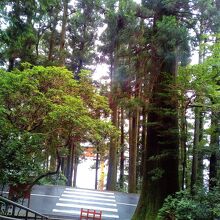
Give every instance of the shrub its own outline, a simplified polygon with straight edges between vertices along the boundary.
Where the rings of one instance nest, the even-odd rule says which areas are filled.
[[[220,192],[218,188],[217,188],[213,190],[209,192],[208,192],[203,189],[199,189],[197,190],[197,194],[195,196],[191,196],[189,192],[187,191],[182,191],[178,192],[173,196],[169,196],[166,198],[162,208],[160,210],[158,214],[158,219],[165,220],[176,220],[174,219],[183,220],[197,220],[195,219],[202,220],[202,219],[206,220],[218,218],[220,217]]]

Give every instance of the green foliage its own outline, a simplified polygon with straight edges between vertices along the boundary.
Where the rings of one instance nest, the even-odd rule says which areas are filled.
[[[220,68],[219,55],[220,47],[219,43],[216,43],[207,47],[207,52],[210,55],[205,59],[203,63],[195,65],[191,65],[184,67],[179,67],[179,74],[177,80],[178,89],[182,92],[179,93],[185,94],[184,100],[185,98],[186,103],[190,104],[192,103],[198,106],[205,107],[205,108],[210,107],[216,112],[219,108],[219,96],[220,98],[219,91],[219,74]],[[194,103],[196,97],[198,97],[201,102]],[[187,91],[191,93],[192,98],[191,101],[188,94],[187,96]]]
[[[4,20],[6,23],[5,28],[0,33],[0,42],[4,45],[3,49],[1,56],[3,63],[8,59],[12,62],[11,65],[15,65],[15,59],[18,58],[22,60],[34,62],[34,57],[35,57],[33,52],[34,48],[34,44],[36,43],[36,31],[32,24],[32,20],[34,20],[34,14],[37,9],[36,1],[32,0],[26,1],[9,1],[11,2],[4,1],[2,4],[2,10],[0,10],[0,13],[4,14]],[[11,67],[13,66],[9,66],[9,71]]]
[[[40,134],[31,134],[27,132],[22,132],[24,133],[19,132],[13,133],[12,132],[5,137],[1,138],[0,157],[0,161],[1,175],[0,182],[13,184],[16,183],[24,183],[31,182],[40,172],[43,159],[41,155],[41,151],[43,150],[43,145],[44,137]]]
[[[39,182],[40,185],[66,185],[67,180],[65,176],[61,173],[58,173],[58,174],[51,176],[46,177],[41,179]]]
[[[56,149],[65,154],[66,145],[70,137],[74,137],[80,140],[87,141],[91,139],[96,140],[102,140],[116,133],[116,129],[109,123],[99,119],[97,115],[101,116],[104,112],[108,112],[107,100],[98,94],[87,74],[85,72],[79,81],[74,80],[71,72],[64,68],[60,67],[52,67],[32,66],[26,63],[22,66],[23,70],[15,70],[11,72],[0,71],[0,84],[1,88],[0,95],[0,157],[1,182],[19,183],[30,182],[39,175],[45,172],[44,168],[42,165],[47,155],[55,155]]]
[[[155,43],[158,51],[158,54],[168,60],[173,56],[176,51],[177,45],[179,50],[181,49],[183,51],[187,49],[187,36],[188,34],[186,29],[184,26],[180,26],[180,24],[174,16],[163,16],[162,20],[157,22],[157,33],[154,38]]]
[[[76,78],[78,78],[78,75],[82,69],[88,68],[89,65],[94,65],[97,61],[97,55],[95,49],[95,41],[97,40],[98,36],[97,32],[100,25],[101,17],[99,13],[100,7],[100,0],[76,0],[75,3],[75,13],[71,17],[69,22],[67,28],[69,39],[69,45],[72,49],[68,49],[68,56],[71,61],[67,64],[68,68],[72,70],[76,74]]]
[[[169,196],[166,198],[162,208],[160,210],[158,215],[158,219],[176,219],[180,220],[193,219],[206,219],[206,220],[210,219],[219,218],[220,216],[220,193],[218,188],[215,189],[209,192],[205,192],[204,190],[197,189],[197,193],[195,197],[192,197],[189,192],[185,191],[178,192],[173,196]]]

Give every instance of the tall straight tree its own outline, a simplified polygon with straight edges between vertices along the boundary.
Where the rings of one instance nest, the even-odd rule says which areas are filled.
[[[212,131],[210,139],[210,143],[211,153],[210,157],[209,178],[209,190],[212,190],[217,186],[219,177],[218,172],[218,166],[219,160],[217,155],[219,154],[220,148],[220,126],[219,128],[220,122],[220,112],[219,110],[215,111],[216,110],[212,109],[211,116],[211,129]],[[214,23],[213,29],[212,29],[215,34],[218,34],[220,31],[220,24],[219,19],[220,13],[219,15],[220,5],[220,0],[216,0],[215,2],[216,10],[217,13],[215,17],[215,21],[219,21]],[[216,82],[217,85],[220,85],[220,80],[218,80],[217,81],[219,73],[214,75],[216,76],[211,79]],[[220,102],[219,101],[211,97],[211,101],[213,105],[214,105]],[[216,39],[217,47],[215,47],[219,49],[219,44],[220,40],[218,35]],[[217,49],[216,53],[214,57],[218,59],[218,55],[219,53],[218,49]],[[215,71],[217,72],[219,71],[215,66]]]
[[[59,15],[60,10],[60,6],[59,4],[55,4],[53,5],[52,5],[48,13],[48,14],[50,18],[49,26],[50,32],[49,31],[48,53],[48,62],[51,63],[53,62],[55,58],[54,53],[55,53],[56,39],[56,35],[57,31],[56,29],[59,19],[58,15]]]
[[[75,13],[70,17],[70,21],[67,26],[68,43],[70,48],[68,51],[68,57],[69,61],[67,64],[68,68],[72,70],[75,74],[75,78],[79,78],[79,74],[83,67],[83,69],[91,68],[92,65],[96,65],[97,59],[96,42],[98,38],[98,29],[101,24],[101,19],[100,10],[99,6],[100,4],[99,0],[76,0],[75,3]]]
[[[65,63],[65,49],[64,51],[65,42],[66,30],[68,15],[68,4],[69,0],[63,0],[63,13],[62,24],[60,40],[60,49],[59,53],[60,53],[59,59],[59,63],[62,67]]]
[[[209,190],[213,190],[217,185],[218,181],[218,159],[217,155],[219,154],[219,149],[220,149],[219,145],[220,140],[219,123],[220,114],[219,111],[217,112],[212,111],[211,120],[211,127],[212,131],[210,143],[211,152],[210,159],[209,178]]]
[[[12,71],[16,64],[16,60],[26,61],[34,63],[35,60],[33,50],[34,52],[34,47],[36,40],[36,34],[33,22],[35,17],[34,16],[35,12],[37,9],[37,5],[34,0],[22,1],[9,1],[3,0],[5,1],[1,1],[0,13],[4,15],[2,19],[5,24],[5,28],[0,29],[0,40],[3,44],[1,50],[1,58],[6,66],[8,62],[8,71]]]
[[[190,185],[191,189],[191,193],[194,194],[194,189],[196,185],[201,186],[202,186],[203,182],[203,157],[201,149],[201,145],[203,138],[203,130],[204,119],[201,106],[196,106],[195,105],[194,112],[195,116],[194,127],[193,151],[193,155],[191,173],[191,181]],[[209,22],[208,16],[210,16],[210,9],[212,0],[207,1],[205,2],[201,0],[197,1],[195,1],[195,5],[197,12],[198,10],[197,20],[197,24],[198,28],[195,28],[196,38],[198,44],[199,50],[198,54],[199,58],[198,57],[198,62],[200,65],[203,61],[205,57],[205,52],[204,45],[205,39],[203,35],[208,33],[209,29],[209,27],[207,24],[207,19]],[[201,103],[201,105],[205,101],[201,98],[199,93],[197,93],[196,96],[196,102]]]
[[[124,181],[125,177],[124,173],[125,161],[125,139],[124,118],[124,110],[125,109],[121,108],[120,121],[120,129],[121,133],[120,140],[120,166],[119,171],[120,169],[119,184],[120,188],[123,189],[124,187]]]
[[[151,34],[152,35],[150,48],[151,60],[151,76],[152,94],[150,100],[150,106],[148,116],[147,139],[146,156],[145,154],[143,181],[142,189],[138,205],[132,220],[152,220],[156,219],[158,211],[161,207],[165,198],[169,195],[179,190],[178,169],[178,150],[179,146],[178,139],[177,102],[175,98],[175,93],[172,89],[175,82],[177,66],[177,48],[180,47],[186,36],[184,28],[181,27],[177,16],[183,6],[187,5],[187,1],[169,1],[161,0],[153,1],[149,0],[143,2],[145,6],[153,12],[153,20]]]
[[[137,156],[138,136],[139,122],[139,118],[140,112],[139,114],[139,109],[138,104],[139,106],[138,100],[140,97],[140,87],[136,81],[135,90],[135,96],[134,98],[137,103],[135,107],[134,105],[131,115],[129,125],[129,166],[128,185],[128,192],[131,193],[136,193],[137,183]]]
[[[195,21],[196,24],[193,29],[195,33],[195,42],[199,48],[198,57],[198,63],[202,64],[207,57],[208,53],[207,46],[205,43],[210,40],[207,37],[207,36],[219,30],[219,16],[218,1],[210,0],[205,1],[201,0],[196,0],[198,1],[194,1],[194,10],[197,12],[194,18],[196,18]],[[203,162],[205,155],[204,151],[202,149],[204,146],[204,139],[203,135],[204,131],[203,127],[204,121],[204,108],[201,107],[205,105],[204,92],[199,89],[195,90],[196,100],[196,104],[194,108],[195,119],[194,126],[193,154],[191,173],[191,181],[190,185],[192,194],[196,194],[196,190],[195,186],[202,186],[204,178],[203,174],[204,168]],[[196,82],[199,79],[200,75],[195,75]]]
[[[56,41],[58,34],[56,27],[60,20],[60,13],[61,9],[59,0],[27,0],[29,1],[21,0],[20,1],[14,0],[4,0],[0,2],[0,6],[1,22],[4,23],[0,31],[0,39],[1,43],[0,58],[1,63],[6,67],[7,66],[9,71],[18,66],[23,62],[28,62],[34,64],[45,64],[49,65],[47,61],[50,61],[59,60],[57,55],[55,58],[55,45],[58,49],[59,40]]]
[[[115,7],[117,0],[111,0],[105,2],[106,12],[106,16],[105,21],[107,25],[107,29],[106,30],[101,37],[101,40],[106,43],[101,48],[103,56],[107,56],[108,62],[110,66],[110,81],[111,79],[110,85],[109,104],[112,111],[111,114],[111,121],[114,126],[118,127],[118,117],[117,94],[116,96],[117,86],[116,75],[117,61],[118,39],[118,33],[120,29],[119,22]],[[118,144],[118,140],[114,138],[110,138],[109,155],[109,161],[107,179],[107,190],[116,190],[117,174],[117,156]]]
[[[120,94],[120,90],[123,90],[120,83],[123,77],[122,73],[124,73],[123,69],[126,69],[125,64],[129,58],[131,54],[125,54],[126,49],[129,47],[129,36],[132,34],[128,32],[131,30],[131,25],[133,25],[134,10],[133,9],[134,4],[133,1],[117,0],[106,1],[106,6],[108,7],[106,19],[108,26],[104,35],[103,35],[108,42],[103,48],[107,52],[109,60],[110,68],[111,87],[110,100],[110,106],[112,110],[112,123],[116,126],[118,126],[118,106],[119,98]],[[116,185],[117,167],[117,161],[118,141],[112,139],[110,143],[109,160],[109,166],[107,182],[107,189],[114,190]],[[137,181],[136,180],[136,173],[135,164],[136,158],[135,154],[136,148],[135,144],[133,144],[134,148],[132,149],[132,153],[129,153],[131,156],[133,152],[132,162],[134,166],[132,172],[134,171],[134,176],[133,173],[128,174],[132,177],[133,182]],[[136,184],[133,184],[133,193],[136,188]]]

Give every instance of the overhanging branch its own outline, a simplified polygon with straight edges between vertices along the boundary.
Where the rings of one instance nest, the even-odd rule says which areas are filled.
[[[41,179],[48,176],[54,175],[58,173],[61,165],[61,157],[60,157],[58,149],[56,149],[56,154],[58,162],[57,167],[55,171],[48,171],[48,172],[43,174],[39,176],[30,184],[29,189],[30,191],[32,187]]]

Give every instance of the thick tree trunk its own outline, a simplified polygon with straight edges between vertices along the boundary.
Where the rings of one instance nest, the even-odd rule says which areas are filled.
[[[116,189],[117,175],[117,156],[118,142],[116,138],[111,138],[110,142],[109,157],[109,163],[107,181],[107,185],[106,189],[114,191]],[[117,106],[114,101],[111,106],[112,112],[112,124],[118,127],[118,113]]]
[[[177,106],[175,98],[175,94],[171,91],[170,87],[174,82],[176,70],[176,60],[174,56],[172,59],[160,61],[157,65],[162,64],[157,80],[153,88],[150,108],[148,116],[147,139],[147,145],[144,169],[143,184],[138,206],[132,219],[139,220],[152,220],[156,219],[157,213],[161,207],[165,198],[179,190],[178,165],[179,162],[178,157],[178,150],[179,146],[177,112]],[[169,77],[171,81],[166,80],[168,75]]]
[[[131,132],[129,132],[129,139],[131,139],[131,141],[129,141],[130,145],[129,146],[129,168],[128,185],[128,192],[131,193],[136,193],[136,180],[137,174],[136,170],[137,166],[137,150],[138,132],[139,113],[139,112],[138,108],[136,108],[131,118]]]
[[[107,184],[106,189],[114,191],[116,189],[117,177],[117,158],[118,142],[117,138],[115,138],[111,137],[110,141],[109,156],[109,161],[107,179]],[[117,66],[116,59],[116,57],[113,57],[113,52],[110,59],[111,61],[110,73],[111,79],[111,95],[109,101],[111,110],[112,110],[111,116],[111,120],[113,125],[118,128],[118,108],[116,100],[116,95],[114,94],[116,90],[117,86],[117,84],[115,78],[115,70]]]
[[[111,43],[111,47],[109,52],[110,66],[110,70],[111,88],[110,107],[112,111],[111,118],[112,124],[116,127],[118,128],[118,102],[117,98],[118,88],[118,84],[116,74],[117,69],[119,66],[119,58],[118,56],[120,47],[118,35],[120,30],[122,29],[121,22],[121,16],[117,16],[117,24],[111,20],[110,19],[108,24],[109,26],[110,34],[112,37],[112,39],[110,39]],[[110,142],[109,157],[109,162],[107,180],[107,190],[115,190],[116,188],[117,176],[117,160],[118,142],[117,138],[111,138]],[[113,11],[115,10],[115,6],[114,3],[110,3],[109,8]],[[122,1],[119,1],[119,10],[121,9],[121,5]],[[116,27],[110,27],[112,24],[117,25]]]

